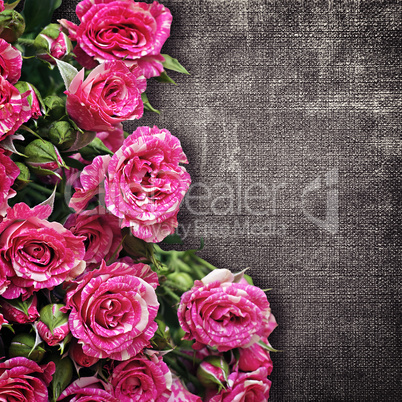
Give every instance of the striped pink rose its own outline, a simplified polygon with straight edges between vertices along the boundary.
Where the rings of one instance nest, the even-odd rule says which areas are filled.
[[[69,115],[81,129],[92,131],[114,131],[123,121],[138,119],[143,116],[143,103],[141,97],[141,93],[145,91],[146,85],[146,81],[140,68],[136,68],[131,70],[121,61],[108,61],[98,66],[85,78],[85,72],[83,68],[72,80],[67,91],[66,110]]]
[[[188,163],[179,140],[165,129],[145,127],[138,127],[125,141],[112,157],[108,156],[97,156],[90,165],[85,167],[80,177],[80,183],[75,188],[75,192],[68,205],[78,212],[85,208],[89,201],[95,196],[105,194],[105,203],[108,210],[117,217],[122,219],[121,227],[130,227],[134,236],[149,242],[158,242],[162,240],[168,235],[173,233],[178,225],[177,218],[180,204],[191,183],[191,177],[180,163]]]
[[[78,236],[85,236],[84,242],[86,250],[84,258],[89,269],[93,268],[98,265],[102,259],[108,261],[113,255],[117,255],[122,248],[121,242],[122,236],[118,218],[111,214],[102,207],[98,207],[94,209],[84,211],[78,214],[73,214],[68,217],[64,225],[68,229],[74,234]]]
[[[22,56],[20,51],[15,48],[4,39],[0,38],[0,75],[7,79],[11,84],[15,84],[19,79],[21,75],[22,61]]]
[[[133,235],[149,242],[158,242],[174,232],[178,224],[177,219],[180,204],[190,185],[191,179],[185,168],[178,164],[188,162],[179,140],[166,129],[160,129],[155,126],[153,128],[147,127],[138,127],[135,132],[124,141],[123,145],[114,155],[109,162],[105,184],[105,201],[107,209],[122,220],[122,226],[131,228]]]
[[[136,63],[142,69],[146,78],[160,75],[163,70],[163,57],[160,53],[163,45],[170,34],[172,16],[169,10],[163,5],[155,1],[151,4],[129,0],[84,0],[77,5],[76,12],[80,22],[78,26],[66,20],[60,20],[61,24],[69,30],[70,38],[78,42],[74,51],[80,64],[87,68],[94,68],[94,63],[112,60],[123,60],[129,67]]]
[[[83,259],[85,253],[84,238],[75,236],[58,222],[51,222],[47,220],[51,212],[51,207],[47,205],[41,205],[31,209],[25,203],[20,203],[7,210],[7,216],[0,225],[0,294],[7,299],[14,299],[22,295],[23,300],[29,298],[34,292],[45,288],[52,289],[66,280],[70,280],[80,274],[86,268]]]
[[[24,123],[30,119],[32,112],[27,98],[29,94],[28,92],[22,94],[2,76],[0,76],[0,103],[2,107],[0,117],[0,142],[8,136],[15,133],[16,130]]]
[[[271,381],[267,377],[268,373],[267,368],[261,367],[253,372],[248,372],[244,373],[239,371],[234,371],[229,375],[226,389],[224,389],[217,394],[214,395],[215,391],[208,390],[204,402],[222,402],[245,401],[253,401],[264,402],[268,401],[271,385]]]
[[[55,365],[52,361],[45,365],[40,366],[33,361],[24,357],[14,357],[0,364],[0,390],[1,400],[5,401],[38,402],[48,402],[48,392],[47,388],[52,380],[52,376],[55,371]]]
[[[163,361],[161,356],[155,351],[147,350],[144,354],[140,354],[130,359],[119,364],[114,368],[109,381],[113,389],[114,395],[120,402],[145,401],[164,402],[168,401],[171,394],[172,379],[172,375],[168,367]]]
[[[111,389],[110,385],[101,380],[96,377],[81,377],[68,386],[62,393],[58,399],[58,401],[86,402],[120,402],[111,393]]]
[[[16,195],[16,191],[11,188],[15,180],[18,176],[20,172],[19,168],[17,166],[10,158],[2,148],[0,148],[0,178],[1,176],[0,185],[0,216],[4,216],[6,211],[8,207],[8,200]]]
[[[276,325],[272,325],[273,318],[268,300],[264,292],[259,288],[246,283],[226,269],[219,269],[213,271],[200,281],[195,281],[193,288],[182,295],[178,311],[178,318],[181,326],[186,333],[184,339],[195,340],[194,349],[199,349],[205,346],[216,347],[218,351],[224,352],[234,348],[251,346],[263,337],[267,337]]]
[[[132,259],[126,258],[107,267],[104,260],[99,268],[87,273],[68,290],[66,297],[67,308],[71,308],[69,319],[69,325],[72,334],[82,346],[83,351],[86,355],[99,358],[109,358],[120,361],[129,359],[137,354],[150,344],[150,340],[158,327],[154,321],[159,307],[155,291],[158,282],[157,275],[145,263],[133,264]]]
[[[202,402],[202,401],[201,397],[191,393],[187,389],[183,384],[179,377],[173,375],[172,392],[172,393],[168,401],[169,402]]]

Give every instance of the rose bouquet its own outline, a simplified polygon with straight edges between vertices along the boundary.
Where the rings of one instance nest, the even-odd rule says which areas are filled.
[[[196,401],[267,400],[271,384],[268,377],[272,370],[268,337],[276,326],[265,292],[252,284],[250,276],[214,267],[196,255],[197,250],[177,251],[163,249],[163,244],[180,240],[175,232],[179,207],[192,181],[183,164],[188,163],[179,140],[165,128],[139,126],[131,133],[124,131],[123,122],[140,119],[144,112],[155,112],[146,95],[147,80],[155,79],[163,83],[173,82],[166,70],[187,73],[177,60],[160,52],[170,32],[172,15],[166,7],[156,1],[150,4],[131,0],[83,0],[76,7],[79,25],[65,19],[51,23],[52,14],[62,1],[44,0],[25,0],[24,7],[0,1],[0,261],[0,399],[30,401]]]

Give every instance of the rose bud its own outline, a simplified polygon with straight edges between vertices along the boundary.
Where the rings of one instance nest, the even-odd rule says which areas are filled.
[[[72,46],[71,42],[66,34],[59,29],[61,29],[60,25],[56,24],[48,24],[35,39],[34,44],[37,50],[36,56],[52,64],[57,64],[53,58],[61,60],[70,54],[72,50]]]
[[[208,356],[201,362],[197,370],[197,377],[205,388],[223,388],[227,380],[229,370],[229,366],[225,360],[222,356]]]
[[[4,324],[8,324],[8,322],[4,317],[2,313],[0,313],[0,330],[3,325]]]
[[[51,142],[62,150],[65,150],[71,147],[74,143],[76,139],[76,130],[66,121],[57,121],[50,126],[48,134],[48,137]]]
[[[64,162],[60,155],[58,150],[53,144],[47,141],[40,139],[36,139],[26,146],[24,153],[27,157],[26,163],[36,174],[41,175],[47,175],[51,173],[55,170],[61,167],[65,167]]]
[[[239,348],[239,357],[238,361],[240,370],[245,372],[250,371],[254,371],[264,366],[267,370],[268,374],[271,374],[273,368],[273,364],[270,355],[269,350],[260,343],[256,343],[247,348]],[[264,338],[265,345],[269,345],[267,338]]]
[[[41,343],[34,348],[35,344],[35,336],[30,334],[22,333],[15,336],[12,340],[9,349],[9,357],[25,357],[38,363],[42,360],[46,352]]]
[[[49,346],[53,346],[59,343],[69,334],[70,330],[68,324],[68,317],[69,315],[60,311],[61,308],[66,307],[62,304],[50,304],[43,307],[40,311],[40,318],[37,324],[37,328],[40,336]]]
[[[37,308],[37,296],[34,294],[33,296],[23,302],[20,298],[9,300],[2,299],[0,302],[2,309],[3,316],[9,321],[18,323],[23,324],[35,321],[39,316]]]
[[[2,38],[8,42],[11,43],[15,42],[24,32],[25,28],[25,22],[23,17],[17,12],[13,10],[6,10],[0,13],[0,38]]]
[[[47,114],[50,120],[54,120],[52,121],[58,120],[63,117],[66,113],[65,106],[65,101],[61,98],[57,96],[52,95],[52,96],[45,97],[43,101],[47,110]]]
[[[87,355],[83,352],[82,345],[77,342],[78,341],[74,339],[70,344],[69,349],[69,355],[71,359],[79,365],[85,367],[89,367],[93,365],[100,360],[98,359],[100,358],[92,357]]]
[[[29,92],[29,94],[27,98],[29,104],[31,108],[32,116],[32,118],[37,119],[42,115],[40,105],[38,98],[38,94],[39,94],[36,88],[29,83],[23,81],[19,81],[15,86],[20,92],[22,94],[26,94],[24,93]]]
[[[175,288],[180,291],[184,292],[188,290],[193,286],[194,282],[190,275],[188,273],[182,272],[174,272],[168,275],[167,276],[167,280],[168,279],[171,285],[171,287]]]
[[[154,252],[153,245],[144,241],[144,240],[138,238],[134,236],[130,233],[129,228],[123,228],[122,231],[124,237],[123,248],[131,257],[139,259],[143,257],[147,259],[152,259],[153,254]]]
[[[29,170],[26,165],[21,162],[15,162],[20,171],[19,175],[18,176],[15,181],[13,188],[18,191],[24,188],[30,181],[30,174]]]

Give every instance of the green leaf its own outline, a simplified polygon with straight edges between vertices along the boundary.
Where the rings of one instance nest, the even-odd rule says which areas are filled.
[[[183,244],[183,242],[179,234],[175,233],[174,234],[168,235],[162,242],[162,243],[169,244]]]
[[[70,152],[77,151],[92,143],[93,141],[96,137],[96,132],[90,131],[76,131],[75,134],[76,137],[74,142],[71,147],[66,150],[66,152]]]
[[[156,80],[163,83],[170,83],[176,85],[177,85],[173,79],[171,79],[165,71],[163,71],[160,76],[155,77]]]
[[[190,75],[189,74],[189,72],[179,63],[177,59],[173,58],[170,56],[166,54],[160,54],[165,58],[165,62],[162,63],[164,68],[167,69],[175,71],[181,73]]]
[[[281,350],[277,350],[272,347],[268,345],[264,342],[260,340],[258,343],[262,348],[270,352],[282,352]]]
[[[52,401],[56,401],[62,392],[67,386],[70,382],[72,378],[73,374],[73,364],[70,358],[68,357],[61,358],[55,354],[49,359],[54,362],[56,366],[56,370],[54,374],[53,373],[53,378],[50,386],[51,386],[53,397]]]
[[[145,110],[157,113],[158,114],[160,114],[160,111],[154,108],[153,108],[148,99],[147,95],[144,93],[142,93],[141,96],[144,106],[144,110]]]
[[[34,170],[36,174],[44,176],[50,175],[54,175],[55,176],[59,179],[62,180],[62,177],[56,172],[48,169],[44,169],[39,167],[35,167]]]
[[[41,139],[36,139],[28,144],[25,148],[24,154],[28,157],[27,163],[32,165],[38,163],[56,162],[59,167],[65,167],[64,163],[59,161],[58,154],[57,150],[53,144],[48,141]]]
[[[91,160],[97,156],[106,154],[109,155],[113,155],[113,151],[112,153],[103,143],[98,137],[95,137],[91,143],[84,147],[79,150],[81,151],[79,151],[83,158],[87,160]]]
[[[68,91],[69,85],[70,87],[71,82],[78,73],[78,71],[75,67],[68,63],[57,59],[54,59],[56,62],[58,68],[63,79],[66,88]]]
[[[246,274],[244,274],[244,278],[247,282],[249,284],[254,286],[254,284],[251,276],[250,276]]]
[[[73,158],[68,157],[63,155],[63,159],[67,166],[69,167],[78,169],[82,171],[85,166],[83,163]]]
[[[22,14],[26,22],[26,33],[32,32],[37,33],[43,28],[50,23],[54,11],[62,4],[62,0],[25,0],[25,2]]]
[[[22,0],[17,0],[12,3],[4,3],[5,10],[11,10],[15,8],[19,3]]]
[[[143,240],[133,236],[129,229],[130,228],[125,228],[121,231],[124,236],[123,247],[126,252],[130,255],[136,257],[140,256],[148,259],[152,259],[154,250],[152,243],[148,243]]]

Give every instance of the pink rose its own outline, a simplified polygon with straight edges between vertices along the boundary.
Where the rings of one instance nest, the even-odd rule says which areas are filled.
[[[70,280],[80,274],[85,268],[84,256],[85,250],[82,237],[76,237],[59,223],[46,221],[51,212],[51,207],[47,205],[39,205],[32,209],[22,202],[7,210],[7,216],[0,225],[0,291],[5,299],[14,299],[22,295],[24,300],[31,296],[34,291],[45,288],[51,289],[66,280]]]
[[[57,400],[60,401],[67,400],[65,401],[80,402],[120,402],[109,392],[110,386],[101,380],[95,377],[83,377],[78,379],[71,384],[65,389]]]
[[[72,49],[71,41],[69,39],[66,33],[61,31],[61,27],[57,24],[50,24],[42,30],[35,40],[36,47],[40,49],[37,54],[37,57],[55,65],[57,62],[53,59],[62,60],[71,53]]]
[[[270,305],[264,292],[258,287],[242,283],[237,283],[238,279],[227,269],[218,269],[213,271],[200,281],[195,281],[193,288],[182,295],[178,311],[178,318],[181,326],[186,333],[184,339],[190,340],[195,339],[194,349],[199,349],[205,346],[215,347],[221,352],[240,347],[248,347],[260,340],[261,337],[267,337],[272,331]]]
[[[21,75],[22,61],[22,56],[20,51],[15,48],[6,41],[0,38],[0,75],[7,79],[11,84],[15,84],[19,79]]]
[[[144,402],[150,401],[161,402],[168,401],[171,393],[172,377],[170,370],[156,351],[149,350],[144,354],[140,354],[130,359],[119,364],[115,367],[109,380],[114,392],[114,396],[121,402],[139,401]]]
[[[108,61],[98,66],[84,80],[84,68],[75,76],[66,92],[67,96],[66,108],[69,115],[81,129],[92,131],[113,131],[124,121],[138,119],[143,115],[143,103],[141,97],[141,93],[146,89],[146,80],[142,75],[142,71],[138,68],[132,69],[131,74],[127,66],[121,61]]]
[[[202,402],[202,398],[189,392],[185,387],[181,381],[177,376],[173,376],[173,381],[171,389],[172,392],[168,402]]]
[[[58,344],[63,341],[70,332],[68,322],[53,329],[53,331],[42,322],[38,322],[37,325],[38,332],[41,338],[50,346],[54,346]]]
[[[98,265],[103,258],[107,262],[113,255],[117,255],[123,247],[121,246],[122,236],[118,218],[111,214],[102,207],[94,208],[96,209],[84,211],[78,214],[74,214],[69,216],[64,225],[68,229],[75,235],[85,237],[84,243],[86,250],[84,259],[88,265]]]
[[[113,152],[116,152],[122,145],[124,141],[124,132],[122,126],[118,126],[112,131],[107,131],[97,132],[96,135],[98,138],[102,140],[103,144]]]
[[[34,294],[33,296],[25,301],[16,300],[12,300],[8,301],[2,298],[0,301],[1,310],[5,318],[9,321],[18,323],[23,324],[33,322],[39,317],[39,313],[37,309],[37,296]]]
[[[177,217],[180,203],[189,187],[191,180],[185,168],[178,163],[188,163],[178,139],[165,129],[158,129],[155,125],[152,129],[148,127],[140,127],[124,141],[123,146],[114,154],[109,163],[105,183],[105,202],[108,210],[118,217],[123,219],[122,227],[130,227],[133,235],[149,242],[159,242],[169,234],[173,233],[178,224]]]
[[[269,398],[269,393],[271,385],[271,381],[267,379],[267,370],[264,366],[257,370],[245,373],[239,372],[233,372],[229,375],[227,384],[228,384],[227,388],[222,390],[218,395],[214,395],[213,391],[208,390],[205,400],[207,402],[221,402],[244,401],[266,402]]]
[[[268,350],[264,348],[258,343],[256,343],[247,348],[239,348],[239,370],[247,372],[256,370],[261,367],[266,367],[268,375],[271,374],[273,368],[273,364]],[[266,337],[263,341],[268,344]],[[270,317],[273,317],[272,313]]]
[[[28,95],[27,99],[31,108],[31,116],[33,119],[37,119],[42,115],[41,111],[41,107],[37,96],[35,91],[33,87],[30,83],[26,83],[28,88],[27,90],[28,94]]]
[[[68,321],[68,315],[62,312],[64,305],[62,304],[48,304],[43,307],[40,311],[40,317],[39,321],[35,324],[37,329],[40,336],[49,346],[53,346],[58,344],[62,342],[67,336],[70,332]]]
[[[0,364],[0,391],[1,399],[5,401],[38,402],[48,402],[48,392],[47,388],[52,380],[52,376],[55,371],[55,365],[52,361],[45,365],[40,366],[33,361],[24,357],[14,357]]]
[[[107,170],[107,168],[111,158],[109,155],[104,155],[95,157],[91,164],[83,168],[83,169],[79,177],[79,184],[75,181],[72,183],[75,188],[75,192],[70,200],[69,207],[74,209],[77,212],[84,210],[90,200],[95,196],[99,194],[103,194],[104,192],[103,184]]]
[[[6,211],[8,207],[8,200],[16,195],[16,193],[11,187],[18,176],[20,171],[16,164],[6,154],[4,150],[0,147],[0,178],[1,176],[0,185],[0,216],[4,216]]]
[[[76,363],[81,366],[85,367],[89,367],[93,365],[100,360],[98,359],[100,358],[92,357],[87,355],[83,352],[82,345],[79,344],[76,339],[73,339],[70,343],[68,352],[71,359]]]
[[[0,0],[0,12],[5,10],[4,4],[4,0]]]
[[[0,76],[0,102],[2,107],[0,110],[0,141],[12,134],[24,123],[29,120],[32,114],[31,108],[27,99],[28,93],[22,94],[2,76]]]
[[[162,63],[164,59],[160,54],[163,45],[170,34],[170,29],[172,18],[170,11],[164,6],[155,1],[151,4],[129,0],[116,1],[112,0],[84,0],[77,5],[76,12],[81,24],[77,26],[69,21],[61,20],[61,24],[69,30],[71,39],[77,41],[77,46],[82,52],[101,63],[110,60],[123,60],[129,65],[137,62],[147,78],[160,75],[163,70]],[[78,61],[84,65],[90,64],[88,58],[78,57]],[[74,53],[81,55],[75,48]]]
[[[126,360],[137,354],[149,345],[150,340],[157,329],[157,325],[154,321],[159,307],[155,291],[158,282],[156,273],[152,272],[149,266],[141,263],[135,265],[129,258],[107,266],[103,260],[100,267],[87,273],[77,282],[72,284],[66,295],[67,307],[72,309],[69,318],[70,331],[82,346],[85,354],[93,357]]]
[[[181,148],[180,141],[165,129],[158,129],[155,125],[152,129],[148,127],[140,127],[124,141],[123,146],[112,156],[97,156],[90,165],[84,168],[80,178],[80,186],[75,187],[76,191],[70,201],[69,206],[73,208],[78,212],[85,208],[88,202],[96,195],[105,193],[105,203],[108,210],[117,217],[122,219],[122,227],[130,227],[134,236],[149,242],[158,242],[162,240],[169,234],[173,233],[178,224],[177,219],[180,203],[189,187],[191,180],[189,175],[179,163],[188,163],[186,157]]]

